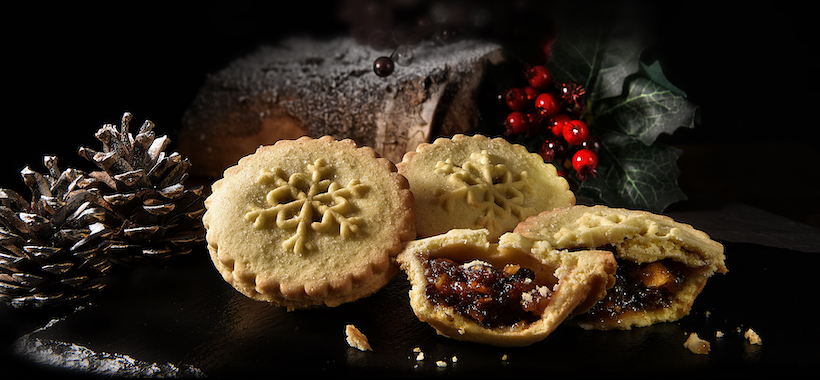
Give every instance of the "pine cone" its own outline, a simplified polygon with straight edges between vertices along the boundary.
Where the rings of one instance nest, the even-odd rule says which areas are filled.
[[[176,255],[189,253],[194,245],[203,242],[205,231],[201,221],[204,211],[202,186],[187,189],[183,183],[188,177],[189,160],[175,152],[167,155],[164,151],[170,142],[166,135],[156,138],[152,121],[146,120],[135,137],[129,131],[132,114],[125,112],[119,130],[112,124],[103,125],[96,133],[96,138],[104,144],[101,153],[81,146],[79,152],[81,156],[95,163],[101,170],[89,174],[101,183],[103,205],[109,211],[104,223],[114,231],[109,259],[119,264],[134,264],[164,260]]]
[[[107,239],[111,233],[100,221],[106,211],[94,204],[99,192],[94,189],[84,189],[83,185],[89,179],[76,169],[59,170],[54,156],[46,156],[44,160],[49,172],[46,176],[36,172],[27,167],[21,171],[24,182],[31,190],[32,196],[30,203],[14,190],[0,189],[0,299],[16,308],[40,308],[73,303],[84,299],[106,285],[101,281],[111,267],[106,257]]]

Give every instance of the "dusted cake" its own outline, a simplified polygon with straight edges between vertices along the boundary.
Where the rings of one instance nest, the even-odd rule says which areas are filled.
[[[379,56],[390,55],[390,51],[378,51],[347,38],[319,40],[293,38],[276,45],[267,45],[244,57],[235,60],[222,70],[207,77],[183,117],[178,150],[196,163],[191,169],[192,174],[218,178],[224,169],[262,145],[271,144],[281,139],[294,139],[304,135],[316,138],[327,135],[340,139],[349,138],[362,146],[369,146],[382,156],[394,162],[400,161],[404,153],[433,138],[463,132],[475,126],[479,113],[475,100],[487,64],[502,60],[501,47],[493,43],[473,41],[460,41],[442,45],[427,40],[414,46],[415,57],[412,65],[400,66],[389,77],[378,77],[373,70],[373,62]]]

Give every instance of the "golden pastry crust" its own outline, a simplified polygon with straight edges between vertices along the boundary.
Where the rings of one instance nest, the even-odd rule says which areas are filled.
[[[409,293],[411,305],[416,316],[433,327],[439,334],[460,340],[499,346],[526,346],[544,339],[568,317],[585,311],[605,295],[607,289],[613,285],[616,265],[613,255],[608,251],[562,252],[545,249],[544,245],[513,233],[504,234],[498,243],[489,243],[489,232],[485,229],[455,229],[444,234],[409,242],[397,259],[412,285]],[[426,292],[431,282],[428,277],[430,260],[443,257],[468,266],[477,262],[488,263],[497,268],[512,264],[532,270],[534,274],[533,288],[547,297],[543,309],[534,321],[520,321],[509,325],[491,326],[484,325],[450,305],[433,301]],[[521,302],[526,302],[531,292],[521,294]]]
[[[577,206],[552,210],[527,219],[516,227],[515,232],[532,239],[542,241],[552,249],[612,249],[619,262],[619,270],[624,276],[631,275],[627,270],[640,271],[636,276],[646,289],[668,292],[663,304],[635,307],[607,306],[605,299],[595,308],[601,308],[600,313],[580,315],[572,321],[585,329],[627,329],[676,320],[688,314],[695,299],[711,276],[716,273],[726,273],[724,247],[705,233],[665,216],[648,212],[598,206]],[[614,298],[618,294],[613,289],[607,298]]]
[[[322,305],[335,306],[372,294],[389,281],[399,270],[392,260],[402,249],[403,243],[415,237],[411,194],[406,180],[389,160],[380,157],[372,149],[358,146],[351,140],[338,141],[330,137],[316,139],[304,137],[296,140],[282,140],[273,145],[259,147],[256,152],[239,160],[238,164],[225,170],[223,178],[212,184],[212,194],[205,200],[206,212],[202,220],[207,230],[206,238],[213,263],[226,281],[248,297],[293,309]]]
[[[415,197],[416,225],[418,236],[422,238],[442,234],[452,229],[474,229],[485,228],[490,231],[490,239],[495,240],[504,233],[511,231],[521,221],[540,212],[560,207],[567,207],[575,204],[575,197],[566,180],[558,175],[554,166],[545,162],[539,155],[527,151],[525,147],[510,143],[502,138],[491,138],[480,135],[469,136],[458,134],[450,138],[440,138],[431,143],[422,144],[413,152],[408,152],[397,165],[399,172],[407,177]]]

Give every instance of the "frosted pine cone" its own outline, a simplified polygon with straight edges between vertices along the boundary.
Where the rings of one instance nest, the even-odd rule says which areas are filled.
[[[46,156],[44,160],[49,172],[45,176],[26,167],[21,173],[25,184],[32,190],[31,202],[12,190],[0,189],[0,299],[16,308],[39,308],[74,303],[84,299],[105,286],[102,280],[111,267],[106,257],[107,239],[112,233],[100,221],[106,211],[95,205],[98,190],[83,188],[88,179],[82,172],[71,168],[60,172],[54,156]]]
[[[79,151],[81,156],[95,163],[102,170],[89,174],[101,183],[103,205],[109,211],[104,223],[114,231],[109,255],[112,261],[122,264],[164,260],[173,256],[190,252],[193,246],[204,241],[204,229],[200,218],[204,211],[202,187],[186,188],[184,182],[188,177],[189,160],[176,153],[166,154],[165,150],[170,141],[167,136],[155,137],[154,124],[148,120],[143,123],[135,137],[129,131],[132,114],[125,112],[119,128],[111,124],[104,125],[96,132],[96,138],[103,143],[102,152],[83,147]]]

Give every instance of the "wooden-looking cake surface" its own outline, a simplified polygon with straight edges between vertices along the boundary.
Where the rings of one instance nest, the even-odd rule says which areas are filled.
[[[348,37],[323,41],[293,38],[274,46],[262,46],[248,56],[237,59],[224,69],[209,76],[184,114],[179,139],[179,150],[195,163],[192,174],[219,178],[223,170],[260,146],[305,135],[313,137],[328,135],[339,139],[349,138],[364,146],[370,146],[382,156],[394,162],[400,161],[404,153],[433,138],[467,131],[477,123],[478,115],[475,97],[487,63],[502,61],[501,47],[492,43],[476,41],[461,41],[443,45],[426,42],[414,46],[415,58],[411,65],[398,67],[390,77],[379,77],[372,70],[373,62],[377,57],[391,53],[360,45]]]

